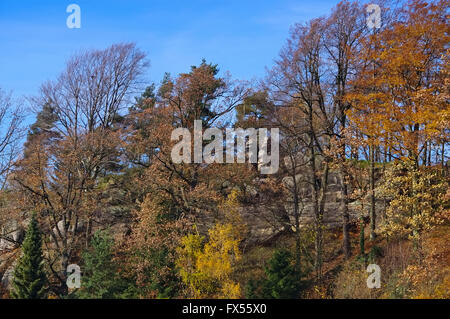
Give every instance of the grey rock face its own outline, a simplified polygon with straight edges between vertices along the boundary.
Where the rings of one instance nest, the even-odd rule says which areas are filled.
[[[243,207],[241,210],[243,218],[246,223],[249,230],[248,238],[250,242],[255,243],[267,242],[268,241],[285,231],[294,224],[294,212],[293,199],[288,196],[282,207],[267,206],[251,207]],[[325,195],[325,200],[323,221],[326,227],[331,228],[338,228],[342,227],[343,219],[343,190],[341,176],[338,171],[330,171],[328,178],[328,186]],[[295,178],[300,198],[299,208],[300,218],[300,228],[312,224],[315,220],[314,210],[310,185],[307,178],[308,176],[306,171],[299,171]],[[367,197],[360,200],[350,202],[348,207],[349,211],[350,222],[353,222],[362,216],[369,217],[369,198]],[[376,207],[377,223],[381,221],[382,212],[386,203],[382,198],[376,198]],[[292,177],[286,176],[282,182],[288,188],[292,189],[294,184]],[[381,177],[378,171],[377,180]],[[352,193],[350,186],[347,192]]]
[[[0,287],[10,291],[12,287],[13,278],[14,274],[14,270],[17,264],[18,260],[17,255],[18,257],[18,252],[16,249],[15,251],[5,252],[0,255]]]
[[[15,263],[9,267],[4,273],[1,279],[1,284],[5,289],[9,291],[12,289],[12,285],[14,276],[14,272],[16,264]]]
[[[19,246],[22,241],[24,237],[24,227],[14,220],[12,220],[7,222],[0,226],[0,251],[9,250],[13,249]]]
[[[57,229],[55,226],[53,229],[54,234],[57,235],[58,235],[58,229],[61,236],[65,236],[65,231],[64,222],[65,221],[61,220],[57,223]],[[83,221],[79,221],[76,228],[76,232],[78,232],[85,228],[85,222]],[[75,224],[74,226],[73,224],[68,227],[69,228],[69,232],[74,232],[75,230]]]

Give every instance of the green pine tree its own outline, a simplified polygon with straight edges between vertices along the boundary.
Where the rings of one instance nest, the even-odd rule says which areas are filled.
[[[84,270],[81,285],[81,289],[76,292],[75,296],[82,299],[106,299],[129,298],[135,297],[135,289],[131,282],[126,279],[121,277],[119,271],[117,264],[113,261],[114,253],[114,239],[105,231],[97,231],[93,236],[90,249],[83,253],[84,265]]]
[[[259,299],[260,295],[258,289],[260,284],[261,283],[254,279],[250,279],[245,287],[245,295],[247,299]]]
[[[277,299],[288,299],[297,298],[300,288],[300,275],[293,264],[292,255],[287,249],[280,249],[275,251],[274,255],[269,262],[269,266],[265,270],[267,278],[264,284],[263,291],[264,298]]]
[[[22,255],[14,272],[12,297],[16,299],[42,299],[46,297],[45,285],[46,283],[46,276],[43,267],[42,239],[41,234],[35,214],[33,214],[22,247]]]

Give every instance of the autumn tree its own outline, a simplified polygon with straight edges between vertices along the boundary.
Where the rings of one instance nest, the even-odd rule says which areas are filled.
[[[305,138],[307,130],[305,124],[304,114],[298,107],[278,107],[273,104],[268,104],[269,113],[271,114],[270,121],[266,121],[266,126],[279,128],[281,137],[279,142],[280,144],[281,168],[278,174],[270,176],[258,190],[263,196],[269,198],[268,203],[264,203],[258,202],[259,205],[264,205],[269,208],[275,203],[276,207],[273,218],[286,229],[290,230],[294,234],[296,243],[294,255],[297,269],[300,270],[301,266],[302,243],[300,238],[301,226],[301,218],[308,200],[308,193],[310,189],[308,177],[304,173],[308,171],[308,160],[301,154],[307,151]],[[279,193],[283,194],[280,199]]]
[[[258,207],[264,207],[265,213],[264,221],[275,228],[283,228],[293,232],[296,240],[295,256],[296,266],[300,270],[301,245],[300,240],[300,220],[307,197],[303,191],[310,188],[304,185],[309,183],[301,176],[307,165],[300,153],[306,149],[300,133],[303,117],[303,113],[296,107],[279,107],[275,105],[269,92],[262,85],[262,90],[253,93],[245,99],[243,103],[236,108],[236,128],[276,128],[280,130],[279,148],[281,160],[279,171],[275,174],[259,179],[259,183],[254,186],[259,196],[248,196],[245,202],[255,210],[255,218],[261,218]]]
[[[243,186],[251,175],[244,164],[238,164],[235,168],[218,163],[201,163],[192,159],[179,163],[174,162],[172,156],[173,148],[180,141],[172,138],[172,132],[177,128],[193,130],[195,120],[200,120],[204,131],[214,125],[221,129],[227,127],[224,119],[243,99],[248,91],[242,84],[231,81],[228,75],[220,78],[218,67],[204,61],[198,66],[192,67],[190,72],[181,74],[175,80],[166,75],[156,93],[156,103],[154,107],[130,114],[131,120],[142,125],[131,127],[127,139],[127,154],[136,168],[140,168],[140,173],[136,175],[136,184],[141,185],[145,193],[137,214],[138,222],[133,231],[133,239],[128,248],[131,265],[135,265],[136,275],[140,284],[151,282],[156,283],[143,294],[149,297],[155,297],[168,295],[172,296],[178,292],[177,276],[173,272],[175,249],[192,225],[196,224],[203,235],[208,231],[203,221],[218,213],[218,205],[225,194],[227,187]],[[193,154],[192,144],[184,152]],[[204,146],[212,141],[201,142],[202,151]]]
[[[14,162],[19,154],[21,149],[19,144],[24,134],[24,130],[22,126],[22,122],[24,118],[24,110],[21,108],[14,105],[15,102],[10,95],[0,88],[0,130],[1,134],[0,139],[0,165],[1,189],[4,189],[6,182],[6,176],[12,167]]]
[[[351,58],[354,51],[359,49],[360,45],[360,39],[367,34],[364,11],[362,6],[357,2],[341,1],[333,10],[331,14],[326,20],[326,26],[324,34],[324,46],[326,53],[326,58],[330,65],[329,78],[329,84],[332,90],[333,106],[336,110],[337,127],[335,129],[335,133],[334,146],[337,150],[335,160],[339,169],[342,189],[342,211],[343,249],[345,257],[349,258],[351,254],[349,227],[350,222],[349,211],[350,196],[349,183],[350,176],[348,168],[348,143],[346,143],[345,132],[348,120],[346,112],[351,108],[351,104],[344,99],[347,92],[350,86],[350,81],[353,75],[356,71],[356,67]]]
[[[292,28],[290,37],[280,54],[275,66],[270,72],[265,85],[270,92],[274,105],[281,107],[291,107],[298,108],[303,114],[303,120],[296,133],[307,152],[307,174],[308,182],[311,192],[311,198],[316,234],[315,246],[316,256],[315,265],[317,276],[321,277],[323,257],[323,220],[330,161],[329,151],[330,145],[329,141],[333,134],[335,114],[328,98],[327,88],[322,77],[325,66],[322,62],[324,52],[322,36],[325,24],[323,19],[316,19],[304,24],[297,24]]]
[[[123,253],[126,258],[123,265],[136,280],[137,293],[144,298],[172,298],[180,295],[181,285],[181,281],[176,272],[175,262],[176,258],[175,251],[178,246],[180,239],[183,235],[185,226],[182,221],[174,217],[176,212],[171,208],[169,196],[163,194],[155,199],[148,195],[141,204],[139,209],[136,214],[136,224],[130,237],[124,245]]]
[[[383,195],[390,199],[386,212],[386,217],[383,222],[381,229],[383,235],[392,240],[397,240],[407,238],[414,241],[419,246],[421,237],[424,232],[429,231],[445,219],[445,209],[449,204],[446,196],[449,187],[448,183],[435,168],[420,168],[416,167],[414,162],[410,161],[397,161],[387,169],[381,189]]]
[[[436,97],[442,92],[442,84],[445,79],[442,67],[447,53],[448,36],[446,32],[448,25],[445,21],[445,0],[428,3],[421,1],[411,1],[404,9],[399,11],[397,19],[381,31],[375,33],[361,41],[361,49],[355,56],[361,69],[352,83],[353,89],[348,92],[346,100],[355,105],[347,113],[353,126],[358,130],[369,145],[369,160],[371,164],[371,238],[375,238],[375,170],[376,150],[380,145],[390,149],[395,158],[407,158],[418,165],[421,152],[426,152],[433,133],[439,131],[438,126],[447,115],[445,103]]]
[[[353,84],[354,88],[349,94],[349,100],[353,101],[355,106],[348,113],[353,123],[376,144],[381,142],[387,144],[392,150],[396,158],[407,157],[418,164],[420,155],[425,149],[425,145],[439,125],[448,116],[445,103],[437,97],[442,94],[443,84],[447,77],[444,66],[448,52],[446,46],[448,42],[447,25],[445,14],[446,1],[427,2],[419,1],[412,1],[399,13],[398,20],[381,32],[374,34],[366,39],[357,58],[361,60],[361,69]]]
[[[181,239],[181,245],[178,249],[178,254],[177,265],[180,269],[180,275],[186,285],[191,296],[195,298],[239,298],[241,294],[239,283],[234,282],[232,278],[233,267],[238,262],[241,257],[239,246],[242,239],[243,230],[243,226],[241,218],[237,209],[238,205],[238,195],[237,191],[232,191],[228,198],[222,206],[224,216],[222,221],[215,224],[208,232],[208,239],[205,243],[205,237],[198,234],[189,234]]]
[[[146,65],[145,56],[134,44],[118,44],[103,50],[88,51],[73,57],[67,62],[66,68],[57,79],[43,85],[39,96],[33,99],[38,118],[29,137],[24,158],[17,162],[13,177],[14,183],[21,194],[21,199],[24,208],[34,208],[40,211],[45,219],[43,230],[50,239],[45,241],[49,266],[55,279],[59,284],[58,292],[64,294],[67,289],[65,282],[67,266],[79,247],[89,241],[92,225],[93,213],[99,210],[96,188],[97,180],[100,176],[117,171],[119,163],[119,153],[121,140],[120,125],[121,111],[128,102],[131,93],[137,88]]]
[[[4,240],[8,242],[12,241],[8,233],[1,229],[5,223],[11,219],[18,208],[13,202],[11,195],[14,197],[9,191],[10,187],[9,180],[10,174],[15,162],[20,155],[22,149],[21,145],[25,132],[23,125],[23,121],[25,114],[23,108],[16,105],[20,101],[14,100],[10,92],[9,94],[0,88],[0,198],[0,240]],[[13,242],[15,245],[20,243]]]

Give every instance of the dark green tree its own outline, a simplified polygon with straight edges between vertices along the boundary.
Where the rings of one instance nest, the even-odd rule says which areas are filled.
[[[270,126],[270,121],[273,117],[273,105],[270,103],[267,92],[262,91],[258,91],[250,95],[244,99],[243,103],[236,107],[236,120],[235,127],[244,128],[255,128],[266,127]]]
[[[257,290],[259,289],[261,285],[261,281],[256,280],[254,279],[250,279],[245,287],[245,295],[247,299],[259,299],[261,296],[259,291]]]
[[[30,126],[30,130],[29,134],[35,135],[51,131],[54,127],[57,120],[58,120],[54,107],[52,107],[51,103],[46,103],[42,108],[42,110],[37,113],[36,119],[35,123]]]
[[[131,112],[139,112],[155,106],[156,100],[156,92],[155,94],[156,87],[154,83],[150,84],[152,85],[147,86],[145,90],[140,97],[135,97],[135,103],[130,109]]]
[[[301,277],[299,272],[297,271],[293,262],[292,254],[287,249],[278,249],[274,254],[270,260],[268,266],[265,270],[267,278],[264,284],[263,291],[263,297],[270,299],[288,299],[297,298],[300,290]]]
[[[48,144],[53,142],[51,141],[60,136],[55,129],[55,123],[57,119],[54,108],[52,107],[50,103],[46,103],[42,108],[36,115],[36,121],[30,126],[28,131],[27,138],[24,144],[24,158],[28,158],[33,155],[35,151],[32,146],[35,141],[41,139],[41,143]]]
[[[43,268],[42,237],[35,214],[33,214],[22,247],[22,255],[14,272],[12,297],[16,299],[42,299],[46,297],[45,284],[46,286],[46,275]]]
[[[91,243],[91,247],[83,253],[84,266],[84,270],[81,282],[81,288],[75,294],[76,297],[83,299],[106,299],[133,298],[135,289],[130,280],[122,277],[117,263],[114,260],[114,240],[107,231],[97,231],[93,236]]]

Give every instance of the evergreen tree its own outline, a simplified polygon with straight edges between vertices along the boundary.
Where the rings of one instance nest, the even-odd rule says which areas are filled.
[[[244,99],[242,104],[238,105],[236,108],[236,122],[235,127],[244,128],[255,128],[266,127],[272,118],[271,110],[272,106],[269,100],[268,93],[264,91],[258,91],[249,96]]]
[[[45,290],[46,276],[43,267],[42,240],[41,234],[35,214],[33,214],[22,247],[22,255],[16,268],[14,273],[12,297],[16,299],[40,299],[45,298],[46,294]]]
[[[263,291],[264,298],[283,299],[289,299],[298,297],[298,295],[300,288],[300,275],[293,264],[292,259],[292,255],[287,249],[280,249],[275,251],[274,255],[269,262],[269,266],[265,270],[267,278],[264,284]]]
[[[130,109],[131,112],[136,111],[134,112],[139,112],[155,106],[156,102],[156,95],[155,91],[156,87],[154,83],[150,84],[152,85],[147,86],[145,90],[140,97],[135,97],[135,103]]]
[[[75,295],[82,299],[105,299],[128,298],[132,298],[134,294],[134,287],[127,283],[126,279],[120,277],[119,271],[117,263],[113,261],[114,253],[114,240],[107,232],[97,231],[93,236],[91,243],[91,248],[83,253],[84,265],[84,271],[82,279],[81,288]]]
[[[54,128],[56,120],[57,121],[58,120],[54,107],[52,107],[51,103],[46,103],[42,108],[42,110],[37,114],[36,118],[36,122],[30,126],[30,130],[29,134],[34,135],[49,132]]]
[[[55,129],[55,122],[57,121],[57,117],[55,113],[55,109],[51,105],[50,103],[46,103],[42,108],[42,110],[37,114],[35,123],[30,126],[28,131],[27,138],[24,144],[24,158],[27,159],[31,157],[35,154],[35,149],[33,149],[33,145],[38,141],[43,145],[52,143],[52,141],[59,136]]]
[[[250,279],[245,287],[245,297],[248,299],[259,299],[260,297],[260,293],[258,290],[260,286],[261,283],[262,282],[254,279]]]

